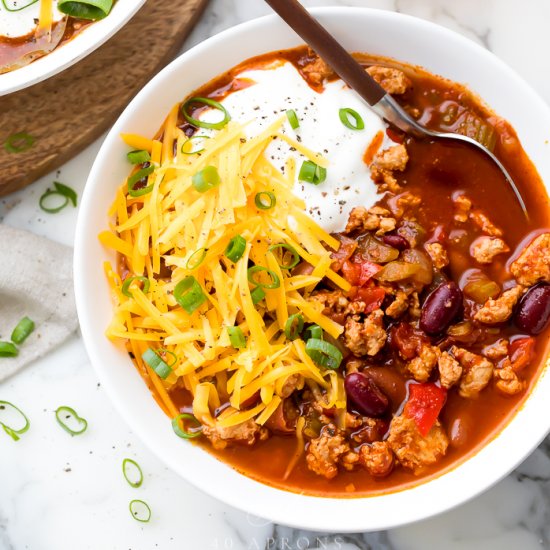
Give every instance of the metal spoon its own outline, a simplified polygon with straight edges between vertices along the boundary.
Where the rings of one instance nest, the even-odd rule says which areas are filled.
[[[499,159],[488,149],[476,140],[460,134],[441,132],[428,129],[418,124],[365,70],[321,24],[296,0],[264,0],[357,94],[369,104],[372,109],[381,117],[406,133],[419,138],[431,137],[465,142],[481,150],[492,159],[502,172],[513,191],[527,219],[528,217],[526,206],[522,197],[511,176]]]

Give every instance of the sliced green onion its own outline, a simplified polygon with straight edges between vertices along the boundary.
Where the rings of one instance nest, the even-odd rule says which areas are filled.
[[[129,458],[125,458],[122,463],[122,469],[125,480],[127,481],[129,485],[135,488],[139,488],[142,484],[144,479],[143,474],[141,468],[137,462]]]
[[[25,316],[18,323],[11,334],[11,338],[12,342],[19,345],[23,343],[26,338],[34,331],[35,325],[33,321],[29,317]]]
[[[37,0],[32,0],[26,4],[22,5],[22,6],[15,8],[10,7],[7,5],[5,0],[2,0],[2,3],[6,11],[11,12],[16,12],[21,11],[34,4],[39,1]]]
[[[194,270],[200,266],[206,257],[207,253],[207,249],[203,247],[193,252],[187,261],[186,268],[190,270]]]
[[[39,205],[42,210],[48,213],[56,213],[60,211],[64,208],[71,202],[75,208],[77,205],[77,194],[73,189],[59,182],[55,181],[53,183],[55,190],[52,190],[48,188],[39,199]],[[56,206],[47,206],[48,199],[53,196],[62,197],[64,202]]]
[[[152,513],[150,508],[147,503],[141,500],[134,499],[130,502],[129,507],[130,512],[133,518],[137,521],[145,523],[149,522],[151,518]]]
[[[56,409],[55,413],[56,419],[59,425],[72,436],[79,435],[86,431],[88,424],[86,420],[78,415],[75,410],[67,406],[61,406]],[[76,423],[78,427],[75,429],[71,428],[67,423],[67,421],[71,421],[72,423]]]
[[[177,284],[174,290],[174,297],[180,306],[189,314],[191,314],[203,304],[207,299],[201,286],[193,276],[187,276]]]
[[[229,327],[228,326],[227,330],[231,344],[235,349],[241,349],[246,347],[246,339],[243,332],[241,328],[237,326]]]
[[[365,126],[364,122],[361,116],[354,110],[350,108],[341,108],[339,111],[339,118],[343,125],[350,129],[355,130],[364,130]]]
[[[304,325],[304,320],[301,314],[296,313],[289,316],[285,324],[284,332],[286,337],[290,340],[296,340],[300,335],[303,329]]]
[[[263,266],[259,265],[256,265],[249,268],[247,272],[248,281],[253,284],[264,289],[272,289],[279,288],[280,284],[280,280],[277,274]],[[254,275],[257,273],[265,273],[269,275],[271,279],[271,283],[263,283],[255,279]]]
[[[207,166],[192,176],[192,181],[193,187],[199,192],[203,193],[220,185],[221,180],[218,172],[216,166]]]
[[[211,138],[208,136],[191,136],[182,144],[181,149],[181,153],[184,154],[189,155],[202,153],[204,151],[204,147],[197,149],[193,149],[193,141],[203,140]],[[184,150],[188,144],[192,148],[189,150]]]
[[[246,249],[246,241],[241,235],[237,235],[230,240],[226,249],[224,253],[226,257],[234,263],[235,263],[241,258],[244,253]]]
[[[255,204],[258,209],[265,210],[273,208],[276,204],[276,198],[273,192],[263,191],[255,194]]]
[[[36,139],[28,133],[22,132],[11,134],[7,139],[4,144],[5,150],[10,153],[20,153],[26,151],[31,148],[35,144]]]
[[[0,357],[15,357],[17,356],[19,352],[16,346],[11,342],[0,341]]]
[[[94,21],[105,18],[111,11],[113,4],[113,0],[58,0],[57,6],[60,12],[75,18],[85,19]]]
[[[327,172],[325,168],[322,167],[311,161],[304,161],[300,169],[299,176],[299,180],[308,182],[317,185],[325,181]]]
[[[30,422],[26,415],[16,406],[10,402],[1,400],[0,403],[0,412],[7,409],[7,407],[14,409],[18,413],[23,417],[24,421],[23,427],[17,429],[10,426],[0,421],[0,424],[7,435],[9,435],[14,441],[18,441],[20,438],[19,436],[28,431],[30,426]]]
[[[146,150],[134,150],[127,153],[127,157],[128,161],[132,164],[142,164],[151,161],[150,153]]]
[[[173,352],[163,347],[162,347],[155,350],[157,354],[161,356],[162,359],[166,362],[169,368],[172,368],[177,364],[178,360],[178,356]],[[171,357],[173,362],[167,363],[166,358],[167,355]]]
[[[304,340],[307,340],[306,341],[311,338],[323,340],[323,330],[319,325],[315,324],[313,324],[306,328],[304,332]]]
[[[142,196],[151,192],[154,185],[152,184],[139,189],[134,188],[136,184],[153,173],[155,169],[154,165],[150,165],[139,170],[130,176],[127,181],[128,190],[128,194],[132,197],[137,197]]]
[[[164,380],[172,373],[172,369],[152,348],[148,348],[142,355],[142,359],[153,369],[158,376]]]
[[[172,419],[172,427],[174,432],[181,438],[187,439],[191,439],[196,438],[200,436],[203,428],[201,424],[196,418],[195,416],[189,413],[182,413]],[[185,423],[182,421],[187,421],[189,428],[185,428]],[[182,422],[183,430],[180,426],[180,420]]]
[[[182,107],[182,114],[189,123],[197,127],[209,129],[221,129],[232,119],[225,107],[220,103],[209,98],[199,97],[193,97],[185,102]],[[192,117],[188,112],[188,107],[194,103],[198,103],[212,107],[220,111],[224,114],[223,119],[217,122],[206,122]]]
[[[300,125],[300,123],[298,117],[294,109],[290,109],[286,111],[286,115],[292,129],[297,129]]]
[[[253,289],[250,294],[251,294],[251,298],[254,305],[258,304],[261,300],[265,298],[265,292],[262,287],[258,286]]]
[[[129,289],[131,284],[136,280],[143,284],[142,290],[144,294],[148,294],[150,287],[150,283],[149,279],[143,276],[135,276],[126,278],[122,286],[121,291],[125,296],[129,298],[133,298],[133,296]]]
[[[270,246],[268,250],[273,251],[277,249],[282,249],[282,262],[278,265],[283,269],[291,269],[297,266],[300,261],[300,258],[296,250],[291,245],[284,243],[281,243]],[[289,263],[285,263],[284,258],[287,251],[292,255],[292,259]]]
[[[343,358],[342,354],[338,348],[329,342],[315,338],[311,338],[307,341],[305,349],[307,353],[315,363],[325,368],[336,369],[340,366]]]

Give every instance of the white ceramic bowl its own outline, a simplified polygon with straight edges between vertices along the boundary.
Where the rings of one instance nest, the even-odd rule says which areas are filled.
[[[64,70],[89,54],[105,42],[127,23],[143,4],[146,0],[117,0],[112,10],[107,17],[85,28],[66,44],[62,45],[49,54],[22,68],[0,75],[0,97],[38,83]]]
[[[174,436],[170,423],[157,405],[123,349],[112,344],[103,335],[111,316],[111,303],[102,268],[103,260],[115,260],[98,242],[97,234],[107,227],[106,212],[121,181],[127,176],[126,147],[119,138],[120,132],[137,132],[150,137],[156,132],[172,105],[209,79],[251,56],[300,44],[301,40],[278,19],[271,16],[240,25],[211,38],[179,57],[154,78],[132,101],[106,138],[90,174],[82,201],[77,229],[75,255],[75,289],[81,329],[88,352],[102,382],[116,406],[133,430],[168,466],[202,490],[231,505],[283,524],[323,531],[362,531],[389,528],[438,514],[471,498],[495,483],[523,460],[550,430],[550,419],[546,405],[550,394],[550,377],[544,372],[525,404],[502,433],[471,458],[441,477],[407,490],[377,497],[342,499],[311,497],[278,490],[243,476],[201,449]],[[550,183],[550,159],[547,130],[550,125],[550,111],[546,104],[509,68],[489,52],[459,35],[428,22],[396,13],[360,8],[328,8],[311,10],[348,49],[388,56],[422,66],[433,72],[466,84],[515,126],[525,149],[537,166],[543,179]]]

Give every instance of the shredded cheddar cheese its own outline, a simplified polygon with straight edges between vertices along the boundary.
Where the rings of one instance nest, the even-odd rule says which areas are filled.
[[[338,249],[339,243],[305,214],[305,203],[292,193],[293,178],[278,171],[262,153],[275,137],[289,142],[305,156],[323,166],[328,163],[324,158],[280,133],[283,119],[276,121],[258,136],[245,139],[243,126],[232,121],[205,142],[202,154],[180,154],[186,138],[177,126],[177,105],[169,114],[162,130],[162,140],[153,140],[132,134],[123,134],[122,139],[131,147],[149,151],[155,170],[146,180],[152,191],[137,197],[129,196],[126,181],[119,189],[110,212],[114,219],[110,229],[98,235],[102,244],[118,253],[131,276],[144,275],[151,281],[146,293],[133,284],[130,297],[121,291],[123,281],[109,263],[105,268],[114,303],[114,315],[106,333],[112,340],[123,340],[162,407],[172,418],[178,413],[168,393],[175,384],[187,388],[193,394],[193,413],[206,426],[230,427],[252,419],[262,426],[274,412],[287,394],[286,383],[302,386],[308,381],[325,392],[327,404],[346,409],[336,372],[318,367],[307,354],[303,340],[286,340],[284,329],[290,314],[301,313],[306,323],[316,323],[335,339],[342,333],[343,327],[323,315],[316,303],[308,300],[309,293],[324,276],[346,291],[350,285],[331,269],[331,250]],[[192,274],[207,298],[201,307],[189,315],[177,302],[173,294],[176,284]],[[147,347],[163,347],[178,358],[170,374],[163,380],[140,359]],[[280,279],[277,288],[265,289],[265,298],[255,305],[251,293],[254,287],[247,278],[250,264],[267,268]],[[269,248],[279,242],[292,246],[300,258],[315,266],[312,275],[294,275],[282,266],[281,248]],[[192,177],[207,166],[214,166],[220,177],[220,185],[203,193],[194,189]],[[246,240],[246,247],[240,259],[233,263],[224,253],[230,240],[238,234]],[[259,209],[253,200],[258,192],[272,192],[277,201],[273,208]],[[227,328],[238,326],[246,338],[246,346],[238,349],[232,347]],[[201,249],[204,257],[198,266],[189,265],[190,258]],[[214,415],[222,396],[231,405],[220,414]],[[288,171],[294,175],[295,163],[289,160]],[[172,269],[168,277],[163,265]]]

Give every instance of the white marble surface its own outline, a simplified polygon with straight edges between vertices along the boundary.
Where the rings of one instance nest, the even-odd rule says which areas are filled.
[[[78,334],[71,341],[0,386],[0,398],[19,404],[32,419],[32,429],[17,443],[0,433],[0,550],[163,549],[194,550],[297,550],[313,549],[348,550],[408,550],[441,549],[531,550],[550,547],[550,445],[547,441],[511,475],[485,494],[445,515],[388,532],[348,535],[303,532],[282,527],[229,508],[204,495],[169,471],[140,443],[114,411],[91,367]],[[399,11],[428,19],[452,28],[489,48],[519,72],[550,103],[550,35],[547,28],[550,17],[549,0],[347,0],[305,1],[306,6],[329,5],[366,6]],[[77,210],[71,209],[51,217],[38,209],[38,198],[54,178],[69,184],[81,192],[101,139],[62,168],[59,173],[46,176],[26,190],[0,201],[0,217],[7,224],[31,230],[72,246]],[[202,20],[186,43],[185,49],[228,26],[269,12],[262,0],[212,0]],[[56,425],[52,411],[61,404],[74,406],[89,422],[88,432],[73,439]],[[139,490],[128,487],[121,474],[121,462],[124,457],[136,458],[145,472],[145,482]],[[136,523],[130,516],[127,503],[136,497],[148,501],[154,514],[149,524]]]

